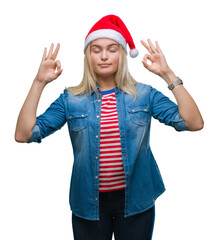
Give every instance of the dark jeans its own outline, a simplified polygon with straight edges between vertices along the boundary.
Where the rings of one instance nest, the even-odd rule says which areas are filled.
[[[154,224],[155,214],[155,206],[154,206],[148,210],[138,214],[124,218],[125,196],[125,189],[109,192],[100,192],[99,205],[100,203],[100,220],[88,220],[75,216],[72,212],[72,224],[73,230],[74,240],[112,240],[112,234],[114,233],[115,240],[151,240],[152,238]]]

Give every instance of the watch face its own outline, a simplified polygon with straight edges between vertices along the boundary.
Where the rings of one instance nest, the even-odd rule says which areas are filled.
[[[171,90],[174,88],[174,85],[172,84],[167,87]]]

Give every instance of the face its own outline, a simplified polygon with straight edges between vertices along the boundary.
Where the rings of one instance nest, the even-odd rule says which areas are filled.
[[[104,38],[99,38],[101,39],[94,40],[91,44],[91,54],[90,52],[93,68],[98,77],[114,77],[118,69],[119,59],[119,44],[113,40]]]

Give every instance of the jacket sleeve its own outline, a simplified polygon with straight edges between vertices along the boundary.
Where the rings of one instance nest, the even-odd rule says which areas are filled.
[[[178,105],[172,101],[166,96],[157,90],[155,88],[151,87],[150,98],[150,105],[152,109],[152,115],[153,117],[166,125],[174,127],[176,131],[189,131],[189,130],[185,124],[184,120],[181,116],[179,112]]]
[[[53,133],[57,130],[61,129],[67,121],[66,117],[65,104],[65,93],[62,93],[49,107],[45,112],[36,118],[36,122],[32,130],[32,134],[31,137],[27,143],[36,142],[41,143],[41,140],[46,137]]]

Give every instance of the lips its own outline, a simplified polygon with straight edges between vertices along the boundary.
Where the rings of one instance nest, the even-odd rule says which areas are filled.
[[[106,63],[102,63],[104,64],[99,64],[100,67],[107,67],[111,65],[112,64]]]

